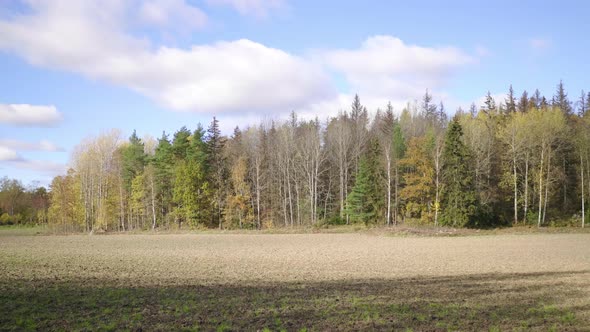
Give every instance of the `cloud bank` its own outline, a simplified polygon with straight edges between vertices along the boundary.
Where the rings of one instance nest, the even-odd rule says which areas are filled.
[[[19,126],[34,126],[47,127],[55,125],[62,120],[62,114],[57,110],[55,106],[34,105],[26,104],[0,104],[0,124]]]
[[[196,29],[206,24],[207,18],[204,12],[182,0],[134,0],[140,7],[139,13],[133,14],[126,2],[108,0],[99,2],[88,0],[27,0],[30,11],[0,20],[0,49],[16,54],[36,66],[62,70],[105,81],[133,90],[172,110],[223,114],[250,113],[271,115],[284,114],[292,110],[303,111],[321,111],[319,107],[335,107],[359,92],[368,106],[377,105],[384,106],[390,99],[396,106],[421,96],[427,88],[436,95],[444,95],[444,88],[457,71],[477,59],[454,47],[427,47],[408,44],[396,37],[383,35],[368,37],[358,48],[315,51],[308,56],[297,55],[247,39],[218,41],[181,48],[154,44],[149,38],[136,36],[127,25],[133,15],[142,22],[158,27],[174,24]],[[208,5],[227,5],[246,15],[266,15],[273,10],[285,5],[284,1],[240,0],[207,0]],[[335,77],[344,77],[349,91],[338,91]]]

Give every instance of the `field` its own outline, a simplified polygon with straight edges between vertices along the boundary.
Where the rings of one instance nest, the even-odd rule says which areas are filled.
[[[590,234],[511,234],[443,237],[421,236],[388,236],[380,234],[214,234],[24,236],[9,232],[0,235],[0,330],[218,330],[280,330],[295,331],[358,330],[445,331],[449,330],[494,331],[533,330],[579,331],[590,330]]]

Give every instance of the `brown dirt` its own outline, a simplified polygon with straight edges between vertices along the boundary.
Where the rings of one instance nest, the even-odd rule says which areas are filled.
[[[51,289],[63,289],[61,295],[75,299],[91,289],[126,289],[144,300],[152,292],[172,299],[177,293],[196,292],[200,297],[192,300],[200,314],[200,327],[219,328],[210,318],[218,315],[230,321],[234,329],[270,326],[276,315],[282,322],[281,328],[308,326],[317,329],[385,329],[411,327],[421,330],[480,329],[495,326],[511,329],[520,326],[543,330],[555,325],[569,331],[590,328],[590,234],[547,234],[446,237],[392,237],[367,234],[280,234],[272,235],[216,234],[198,235],[180,235],[30,236],[7,236],[0,238],[0,288],[18,300],[47,297]],[[144,319],[137,323],[144,328],[162,322],[162,329],[171,328],[165,322],[176,321],[167,314],[142,302]],[[55,328],[55,321],[45,319],[36,326]],[[261,311],[252,312],[251,300],[258,303]],[[387,318],[387,310],[393,310],[396,318]],[[16,315],[18,308],[2,308]],[[436,321],[437,317],[445,314],[448,320]]]

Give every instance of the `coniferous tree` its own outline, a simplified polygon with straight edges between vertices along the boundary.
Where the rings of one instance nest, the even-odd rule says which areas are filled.
[[[471,221],[477,210],[475,190],[469,165],[471,164],[471,156],[467,146],[462,142],[463,132],[458,119],[454,119],[451,123],[446,134],[443,155],[443,161],[442,178],[444,183],[441,202],[442,211],[441,220],[442,224],[462,227],[466,225]]]
[[[563,113],[567,116],[569,116],[573,113],[571,103],[569,100],[562,81],[560,80],[559,84],[558,84],[556,93],[554,97],[553,98],[553,106],[556,107],[560,108]]]
[[[505,101],[506,105],[506,109],[507,113],[512,113],[516,112],[516,102],[514,96],[514,91],[512,85],[510,85],[509,90],[509,92]]]
[[[485,105],[482,109],[485,113],[489,114],[493,114],[496,110],[496,104],[494,99],[491,95],[490,91],[488,91],[486,96],[485,99],[484,105]]]
[[[226,196],[224,192],[226,186],[225,181],[227,174],[223,151],[226,139],[221,134],[219,126],[219,121],[214,117],[207,131],[206,141],[205,139],[206,146],[205,146],[207,155],[206,164],[208,167],[208,176],[213,196],[214,204],[213,209],[215,210],[213,216],[214,218],[213,223],[217,224],[220,229],[222,228],[222,223],[223,219],[222,215],[224,200]]]
[[[379,162],[377,158],[379,149],[378,142],[373,139],[370,144],[369,150],[365,156],[361,157],[359,164],[359,170],[355,180],[355,183],[350,194],[348,195],[346,203],[346,210],[352,222],[362,222],[367,225],[372,222],[376,221],[378,214],[383,207],[383,197],[381,184],[383,180],[378,167]]]
[[[191,136],[191,132],[184,126],[176,132],[173,137],[171,150],[176,160],[186,160],[190,144],[189,137]]]
[[[129,139],[129,145],[125,146],[122,151],[123,162],[123,166],[122,170],[123,172],[122,176],[127,190],[130,191],[131,187],[131,183],[135,177],[141,173],[145,165],[147,156],[144,151],[144,144],[141,140],[137,135],[135,129]]]
[[[529,111],[530,107],[530,100],[529,100],[527,91],[525,89],[522,94],[518,103],[517,108],[519,112],[524,113]]]
[[[172,196],[174,169],[174,157],[171,144],[165,132],[163,132],[162,136],[158,141],[153,159],[154,170],[154,174],[156,185],[156,195],[159,202],[159,213],[163,223],[171,210]]]
[[[421,102],[421,112],[422,110],[424,116],[428,122],[433,123],[436,121],[437,117],[437,108],[436,104],[432,102],[433,99],[428,90],[426,90]]]

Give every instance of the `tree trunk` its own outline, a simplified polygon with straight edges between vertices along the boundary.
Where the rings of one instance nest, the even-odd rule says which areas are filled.
[[[391,157],[389,152],[386,152],[387,168],[387,209],[386,222],[389,227],[391,224]]]
[[[516,157],[514,154],[513,161],[513,166],[514,186],[514,224],[516,225],[518,222],[518,185],[517,170],[516,161]]]
[[[152,215],[152,230],[155,230],[157,218],[156,217],[156,203],[155,186],[153,177],[153,173],[152,172],[152,177],[150,182],[151,184],[151,195]]]
[[[546,217],[546,213],[548,197],[548,192],[550,180],[551,154],[551,147],[548,152],[547,172],[547,177],[545,183],[545,196],[543,212],[543,219],[542,221],[544,225],[545,223]]]
[[[585,206],[584,177],[584,165],[583,160],[582,153],[580,153],[580,157],[581,177],[581,197],[582,221],[582,228],[584,228],[585,224]]]
[[[542,146],[541,153],[541,160],[539,172],[539,192],[538,213],[538,222],[537,226],[540,227],[541,225],[542,212],[542,208],[543,204],[542,205],[543,192],[542,188],[543,189],[542,185],[543,181],[543,175],[544,153],[544,149]]]
[[[528,204],[528,195],[529,183],[528,185],[529,179],[528,173],[529,169],[529,158],[528,153],[527,153],[525,161],[525,178],[524,199],[524,209],[523,222],[525,225],[527,220]]]

